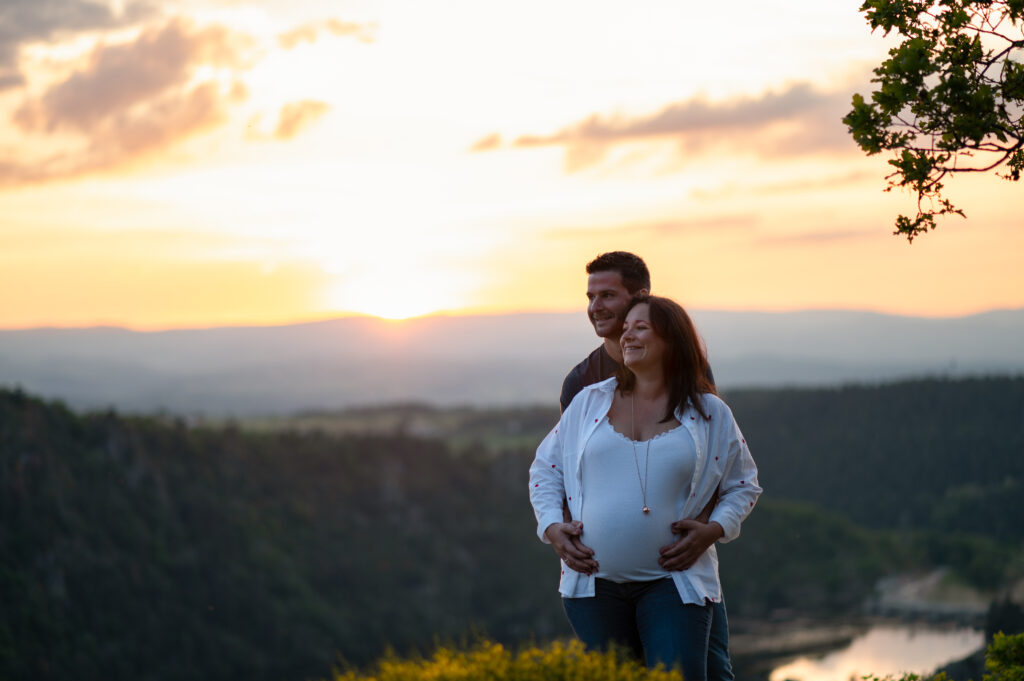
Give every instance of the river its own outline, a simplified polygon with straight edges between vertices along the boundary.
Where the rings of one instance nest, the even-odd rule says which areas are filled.
[[[768,676],[768,681],[843,681],[858,680],[867,675],[881,677],[892,675],[897,678],[905,673],[928,674],[949,663],[964,658],[982,647],[984,643],[983,633],[974,629],[948,627],[944,628],[907,624],[876,624],[856,636],[846,645],[824,652],[801,655],[773,668]]]

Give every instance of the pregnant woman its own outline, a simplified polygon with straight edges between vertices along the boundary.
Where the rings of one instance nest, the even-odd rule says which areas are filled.
[[[708,363],[692,321],[682,307],[667,298],[641,295],[630,304],[620,342],[624,358],[616,377],[584,388],[563,413],[561,420],[540,445],[530,471],[530,494],[541,540],[553,544],[562,560],[562,574],[559,588],[571,627],[588,648],[604,649],[613,644],[624,646],[649,666],[680,667],[687,681],[705,681],[712,604],[722,599],[715,542],[734,540],[761,492],[755,464],[729,408],[717,395],[708,377]],[[717,492],[719,499],[707,523],[694,520]],[[567,502],[572,521],[563,522],[563,498]]]

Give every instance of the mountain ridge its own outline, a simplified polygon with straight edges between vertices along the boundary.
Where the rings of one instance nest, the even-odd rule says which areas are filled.
[[[74,407],[230,415],[336,408],[412,400],[446,405],[463,404],[500,405],[554,402],[564,374],[599,343],[583,312],[423,317],[397,322],[369,317],[349,317],[275,326],[237,326],[140,332],[115,326],[0,330],[0,385],[17,385],[46,397],[65,400]],[[691,313],[704,339],[720,387],[817,386],[856,382],[882,382],[911,377],[1024,373],[1024,309],[995,310],[954,318],[906,317],[867,311],[807,310],[791,312],[741,312],[697,309]]]

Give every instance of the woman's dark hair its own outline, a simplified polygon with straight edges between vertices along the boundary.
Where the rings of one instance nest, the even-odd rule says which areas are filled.
[[[690,317],[679,304],[667,298],[642,294],[632,298],[626,312],[639,304],[648,304],[651,326],[654,333],[667,343],[663,361],[663,371],[669,391],[668,407],[662,422],[673,420],[676,406],[683,408],[688,400],[703,418],[710,419],[703,407],[700,395],[704,393],[718,394],[709,376],[709,365],[703,343]],[[619,389],[625,394],[631,393],[635,385],[635,375],[622,363],[616,373]]]

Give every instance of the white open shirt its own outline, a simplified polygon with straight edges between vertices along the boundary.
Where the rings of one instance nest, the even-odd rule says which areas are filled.
[[[719,500],[709,519],[721,525],[725,534],[719,541],[724,543],[739,537],[741,521],[749,514],[762,491],[757,482],[757,468],[731,411],[721,399],[711,393],[701,396],[703,409],[711,418],[707,420],[689,403],[682,409],[676,409],[675,416],[687,429],[695,443],[697,456],[690,496],[685,503],[681,518],[695,518],[718,490]],[[585,496],[581,486],[581,461],[589,438],[610,408],[617,384],[615,377],[583,388],[563,413],[559,422],[540,444],[530,469],[529,492],[538,523],[537,534],[543,542],[550,543],[543,533],[549,525],[563,521],[562,506],[564,497],[574,520],[581,517]],[[716,602],[722,599],[716,548],[713,544],[690,569],[670,573],[684,603],[704,604],[708,600]],[[595,578],[572,570],[563,561],[559,591],[565,598],[589,597],[595,594]]]

